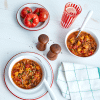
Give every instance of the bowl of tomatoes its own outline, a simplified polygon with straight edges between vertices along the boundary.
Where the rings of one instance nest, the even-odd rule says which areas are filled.
[[[49,13],[45,7],[40,4],[36,3],[29,3],[22,5],[18,10],[16,16],[17,21],[20,26],[25,29],[31,31],[36,31],[40,30],[44,28],[48,25],[50,18],[50,17]]]

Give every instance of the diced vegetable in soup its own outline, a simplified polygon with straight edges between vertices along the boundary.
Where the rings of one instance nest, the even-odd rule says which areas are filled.
[[[19,87],[25,89],[30,89],[35,87],[41,82],[42,76],[42,70],[39,64],[32,60],[28,59],[23,59],[19,61],[13,66],[11,74],[12,79],[15,84]]]
[[[68,38],[67,41],[67,46],[70,51],[74,54],[81,57],[87,57],[92,55],[93,53],[94,55],[94,51],[95,52],[97,48],[97,44],[95,40],[89,33],[82,31],[77,39],[76,37],[79,31],[74,31],[76,32],[71,33]]]

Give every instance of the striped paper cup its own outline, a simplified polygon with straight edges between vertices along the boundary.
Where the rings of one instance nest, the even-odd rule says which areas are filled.
[[[61,20],[61,24],[63,28],[69,28],[77,17],[81,12],[82,10],[81,6],[70,2],[68,2],[65,6],[63,14]]]

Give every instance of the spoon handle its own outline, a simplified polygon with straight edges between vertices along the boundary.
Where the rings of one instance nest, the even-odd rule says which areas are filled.
[[[79,32],[77,36],[78,37],[80,33],[83,29],[90,18],[92,16],[93,12],[94,11],[90,10],[84,20],[81,27],[80,26]]]
[[[44,81],[45,86],[47,89],[49,93],[51,98],[53,99],[51,100],[57,100],[55,96],[48,83],[45,78]]]
[[[83,30],[84,27],[90,18],[92,16],[93,12],[94,11],[90,10],[87,15],[86,18],[85,18],[83,23],[80,29],[81,30]]]

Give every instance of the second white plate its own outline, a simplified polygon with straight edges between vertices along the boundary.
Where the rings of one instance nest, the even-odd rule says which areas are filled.
[[[54,77],[52,68],[48,61],[42,56],[36,53],[32,52],[23,52],[25,53],[20,53],[12,57],[7,63],[5,67],[4,74],[4,79],[7,89],[15,96],[20,99],[38,99],[42,97],[47,93],[47,89],[45,88],[44,84],[41,86],[40,87],[36,92],[27,94],[22,92],[15,88],[9,79],[8,74],[8,69],[10,64],[13,60],[14,59],[20,56],[28,55],[38,57],[42,62],[43,63],[46,70],[46,77],[45,77],[50,86],[51,87],[53,83],[53,79]]]

